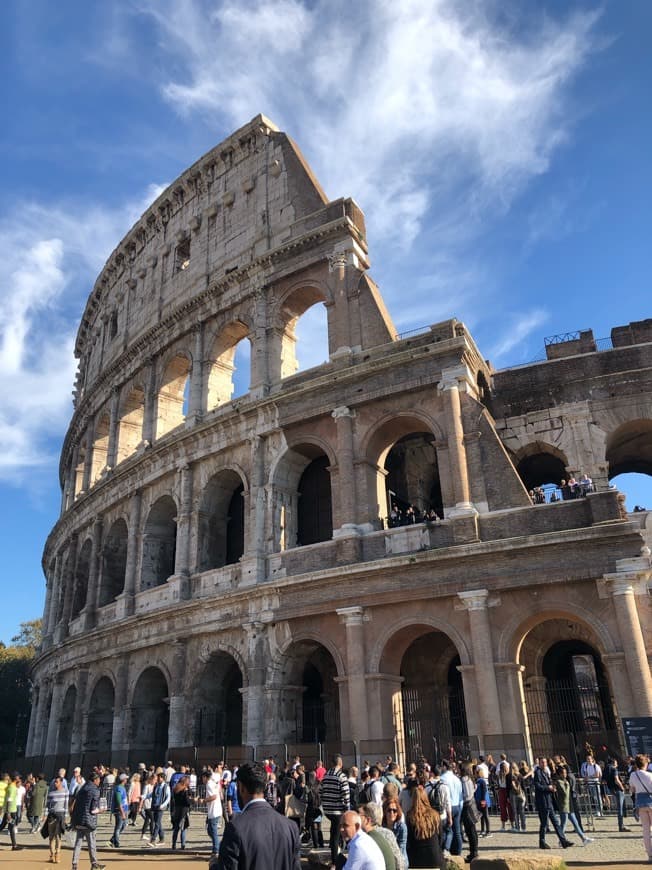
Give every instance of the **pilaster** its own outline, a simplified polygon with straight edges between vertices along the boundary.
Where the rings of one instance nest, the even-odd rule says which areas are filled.
[[[480,736],[503,734],[503,727],[496,678],[491,631],[488,608],[496,605],[498,601],[490,601],[488,589],[459,592],[458,597],[461,603],[460,607],[469,612],[469,625],[473,654],[473,664],[475,672],[478,711],[481,730]]]

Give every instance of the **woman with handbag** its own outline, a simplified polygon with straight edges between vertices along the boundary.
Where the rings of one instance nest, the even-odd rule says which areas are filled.
[[[189,826],[189,814],[191,805],[190,784],[190,776],[184,776],[174,787],[174,808],[172,814],[172,850],[176,849],[177,840],[180,832],[181,850],[185,849],[186,843],[187,830]]]
[[[638,812],[640,822],[642,829],[643,841],[648,857],[648,861],[652,863],[652,773],[647,768],[648,760],[646,756],[638,754],[634,760],[635,769],[629,776],[629,787],[635,802],[635,808]]]
[[[465,862],[470,863],[478,854],[478,837],[476,825],[480,817],[475,800],[475,784],[473,778],[471,765],[467,763],[462,766],[462,774],[461,778],[462,786],[462,795],[463,803],[461,816],[461,820],[470,850],[469,854],[465,856]]]

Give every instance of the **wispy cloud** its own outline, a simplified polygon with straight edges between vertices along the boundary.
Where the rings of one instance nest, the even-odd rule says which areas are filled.
[[[536,330],[540,328],[549,318],[549,313],[542,309],[534,309],[524,313],[520,313],[507,318],[502,334],[491,348],[490,355],[493,362],[498,362],[520,346],[525,344],[526,339]]]
[[[3,304],[0,310],[0,375],[3,385],[3,400],[0,406],[0,480],[18,483],[33,479],[34,470],[51,462],[59,447],[58,440],[71,412],[71,393],[76,365],[73,355],[74,331],[87,295],[98,271],[116,243],[161,188],[153,185],[142,198],[114,210],[105,210],[79,203],[51,206],[35,203],[20,203],[0,218],[0,282]]]
[[[557,23],[544,17],[506,23],[490,16],[491,3],[458,4],[449,0],[411,0],[400,4],[371,0],[352,5],[341,0],[317,0],[311,4],[290,0],[264,0],[246,5],[203,0],[144,0],[139,7],[156,20],[166,55],[175,57],[174,74],[162,84],[162,93],[182,116],[202,114],[210,124],[216,117],[232,128],[262,110],[289,131],[297,130],[330,196],[354,194],[368,213],[371,237],[394,242],[405,252],[419,234],[428,213],[462,200],[466,221],[455,225],[468,238],[488,214],[505,211],[527,181],[547,169],[552,153],[567,137],[563,108],[567,84],[591,52],[596,13],[575,14]]]

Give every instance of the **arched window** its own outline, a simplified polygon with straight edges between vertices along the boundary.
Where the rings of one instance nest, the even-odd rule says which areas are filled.
[[[240,321],[235,321],[223,329],[215,339],[209,355],[209,369],[207,385],[207,410],[212,410],[230,401],[237,396],[248,393],[251,378],[250,367],[251,350],[250,345],[249,328]]]
[[[417,521],[433,509],[439,517],[443,517],[443,504],[435,440],[432,434],[420,432],[404,436],[393,445],[385,458],[386,482],[390,515],[393,506],[401,518],[412,517]]]
[[[331,539],[333,530],[332,522],[331,486],[328,457],[321,455],[310,462],[301,476],[298,487],[299,500],[298,505],[298,528],[297,541],[298,545],[307,545]]]
[[[88,586],[90,571],[90,565],[92,549],[92,542],[88,538],[84,543],[78,555],[74,581],[74,585],[72,609],[71,615],[73,619],[79,616],[86,604],[88,591]]]
[[[325,300],[323,294],[316,288],[304,287],[296,290],[284,300],[280,312],[282,331],[280,342],[280,358],[279,373],[281,379],[290,376],[298,371],[310,368],[328,361],[330,352],[327,310],[323,304]]]
[[[203,495],[200,521],[199,570],[206,570],[237,563],[244,552],[244,487],[240,476],[233,470],[224,470],[211,477]]]
[[[176,536],[177,528],[176,521],[177,509],[174,500],[169,496],[162,496],[155,503],[150,511],[146,524],[143,545],[141,581],[141,588],[146,589],[161,585],[174,574],[176,550]]]
[[[274,506],[273,522],[276,547],[281,550],[332,539],[332,498],[328,458],[318,445],[308,443],[293,446],[281,459],[275,473],[273,502]]]
[[[116,599],[124,590],[126,570],[128,535],[127,523],[122,519],[118,519],[112,524],[103,546],[102,573],[99,602],[100,607],[110,603]]]
[[[118,440],[117,463],[122,461],[135,453],[142,439],[144,411],[144,390],[139,386],[134,386],[125,397],[120,410],[118,428]]]
[[[91,485],[97,482],[100,478],[107,464],[110,423],[110,419],[108,413],[103,413],[96,424],[92,460]]]
[[[171,361],[166,368],[162,380],[157,403],[156,438],[160,438],[182,424],[185,420],[184,403],[187,399],[188,380],[191,368],[189,358],[179,353]]]

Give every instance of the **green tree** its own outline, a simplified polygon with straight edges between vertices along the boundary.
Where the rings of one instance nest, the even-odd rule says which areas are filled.
[[[31,707],[31,690],[30,675],[32,666],[41,638],[41,619],[21,623],[19,632],[12,640],[12,645],[0,647],[0,759],[10,759],[24,754]]]

